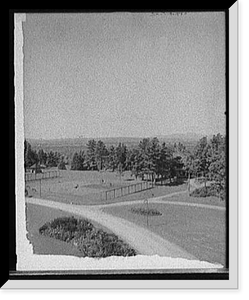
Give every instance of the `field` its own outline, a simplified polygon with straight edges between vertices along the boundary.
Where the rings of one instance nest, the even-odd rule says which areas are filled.
[[[131,177],[130,172],[125,172],[121,177],[115,172],[81,171],[72,171],[66,170],[61,172],[61,176],[53,179],[44,179],[36,181],[30,181],[26,183],[30,192],[30,197],[46,199],[67,204],[86,205],[110,215],[124,219],[141,227],[146,228],[170,242],[180,247],[201,260],[225,265],[226,254],[225,201],[219,201],[216,197],[197,198],[188,196],[186,183],[161,186],[157,186],[148,190],[112,199],[107,200],[100,196],[107,190],[142,182]],[[29,234],[29,238],[33,245],[35,253],[40,254],[59,254],[81,256],[80,252],[64,242],[39,235],[38,229],[47,222],[55,218],[71,216],[72,214],[58,210],[35,205],[29,203],[27,206],[27,227]],[[160,212],[160,214],[148,217],[135,213],[136,210],[146,209],[145,203],[138,203],[138,200],[144,200],[158,197],[165,203],[153,203],[149,200],[148,204],[150,209]],[[197,204],[212,205],[212,209],[194,206],[186,206],[190,203]],[[98,227],[103,229],[103,225]]]
[[[29,196],[67,203],[83,205],[91,205],[111,203],[126,201],[140,200],[172,194],[174,193],[186,191],[185,197],[178,198],[177,196],[172,196],[171,200],[176,201],[192,202],[196,203],[209,204],[221,206],[225,206],[225,201],[220,201],[215,197],[198,198],[188,196],[187,191],[187,183],[176,184],[158,185],[152,189],[145,190],[138,193],[132,193],[122,197],[105,199],[105,192],[118,188],[141,183],[142,181],[133,177],[131,177],[130,172],[124,172],[121,177],[115,172],[82,171],[60,170],[60,177],[51,179],[45,179],[26,182],[26,187],[29,191]]]
[[[31,181],[27,182],[26,187],[28,186],[32,196],[47,199],[69,203],[82,204],[90,204],[99,203],[103,197],[102,196],[104,191],[139,182],[130,177],[130,173],[124,173],[121,178],[116,172],[81,171],[60,170],[60,177],[52,179],[44,179],[40,181]]]
[[[105,198],[105,192],[121,187],[125,187],[136,184],[141,183],[142,181],[131,176],[130,172],[124,172],[122,176],[120,176],[115,172],[82,171],[76,171],[65,170],[60,171],[61,177],[50,179],[45,179],[33,181],[29,181],[26,183],[26,187],[29,191],[29,195],[33,197],[47,199],[67,203],[91,205],[118,202],[122,199],[122,201],[127,201],[148,198],[165,195],[179,191],[183,191],[187,189],[187,185],[183,184],[176,186],[158,186],[152,189],[151,189],[137,193],[133,193],[119,198],[108,197],[108,199]]]
[[[134,213],[134,210],[142,209],[146,211],[146,204],[135,204],[104,208],[103,211],[130,221],[140,226],[148,228],[153,232],[161,236],[167,240],[181,247],[191,254],[197,257],[198,259],[225,265],[225,255],[226,245],[225,240],[226,236],[225,219],[225,210],[219,210],[196,207],[181,206],[169,204],[154,203],[149,203],[149,209],[154,210],[161,213],[161,215],[147,216],[145,215]],[[182,195],[178,197],[178,201],[183,202],[185,197]],[[168,199],[173,202],[173,197]]]

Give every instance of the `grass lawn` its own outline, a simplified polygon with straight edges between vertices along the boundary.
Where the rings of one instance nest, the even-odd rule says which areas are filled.
[[[154,232],[182,247],[199,259],[211,262],[225,263],[225,238],[226,234],[225,221],[225,211],[211,209],[172,205],[150,203],[149,207],[162,213],[162,215],[157,215],[149,217],[149,228]],[[180,185],[157,186],[152,189],[105,201],[99,197],[99,192],[109,189],[109,183],[114,185],[110,188],[133,184],[140,181],[132,180],[128,172],[120,179],[115,172],[79,171],[61,171],[62,177],[48,180],[42,180],[41,193],[41,198],[67,203],[91,205],[111,203],[140,200],[167,195],[173,193],[187,190],[187,185],[184,183]],[[47,208],[31,204],[27,204],[27,222],[28,236],[34,247],[34,252],[38,254],[59,254],[81,256],[81,253],[75,248],[64,242],[39,235],[39,228],[47,222],[59,217],[73,216],[65,212],[54,209]],[[131,211],[131,208],[136,209],[140,209],[142,205],[135,204],[118,207],[105,208],[104,211],[114,215],[131,221],[141,226],[147,226],[146,216],[137,214]],[[225,206],[225,201],[219,201],[217,197],[211,197],[201,198],[188,196],[187,193],[164,198],[165,202],[169,201],[208,204],[218,206]],[[39,188],[40,181],[26,183],[35,190],[33,197],[39,197]],[[98,223],[93,226],[99,227]],[[77,189],[74,187],[78,185]]]
[[[63,255],[71,255],[80,257],[84,255],[80,252],[77,248],[66,242],[53,238],[42,235],[39,232],[39,228],[41,228],[45,223],[50,222],[57,218],[66,217],[72,217],[73,215],[69,213],[55,209],[40,206],[28,203],[26,206],[26,221],[29,241],[33,244],[33,250],[35,254]],[[111,234],[112,232],[100,225],[95,222],[91,221],[95,228],[104,230],[107,233]],[[76,215],[74,215],[75,218],[80,218]]]
[[[81,171],[76,171],[67,170],[63,171],[60,171],[61,176],[57,178],[45,179],[33,181],[29,181],[26,183],[26,187],[29,192],[29,195],[35,197],[68,203],[72,202],[76,204],[89,204],[93,203],[97,204],[102,198],[100,193],[108,190],[141,182],[141,180],[136,180],[130,177],[130,172],[124,172],[124,175],[120,178],[116,172]]]
[[[219,263],[225,266],[226,250],[226,243],[225,239],[226,235],[225,211],[211,209],[165,204],[155,204],[149,203],[149,209],[153,209],[159,211],[162,215],[149,216],[148,219],[149,225],[149,229],[157,234],[183,248],[187,251],[195,256],[199,259],[214,263]],[[133,204],[116,207],[104,208],[103,211],[130,221],[140,226],[147,227],[147,218],[145,215],[141,215],[134,213],[134,209],[146,209],[146,204]],[[184,195],[182,195],[177,197],[177,201],[187,201],[183,199]],[[198,197],[194,199],[198,201]],[[172,201],[169,197],[168,199]]]
[[[27,182],[26,185],[33,197],[41,198],[59,202],[90,205],[119,202],[124,201],[138,200],[146,198],[151,198],[153,193],[155,197],[165,195],[179,191],[183,191],[187,189],[187,185],[184,183],[177,186],[158,186],[152,189],[120,197],[114,199],[104,200],[102,192],[123,186],[126,186],[141,182],[141,180],[136,180],[130,177],[130,172],[125,172],[121,179],[116,172],[81,171],[68,171],[60,171],[61,175],[61,178],[47,179]]]
[[[187,192],[183,195],[174,195],[170,197],[162,199],[165,201],[184,202],[190,203],[205,204],[215,206],[224,207],[226,206],[226,202],[222,200],[219,200],[218,197],[211,196],[209,197],[195,197],[189,196]]]
[[[62,255],[81,256],[81,252],[71,245],[61,241],[41,235],[39,232],[39,228],[47,222],[51,221],[54,219],[59,217],[72,216],[71,214],[59,210],[38,206],[40,205],[26,204],[26,221],[29,241],[33,244],[33,252],[36,254]]]

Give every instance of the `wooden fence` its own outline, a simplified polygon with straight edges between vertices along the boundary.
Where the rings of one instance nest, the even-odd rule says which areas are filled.
[[[26,183],[27,181],[31,181],[43,179],[47,179],[60,177],[60,172],[57,170],[50,170],[52,171],[47,171],[40,173],[25,173],[25,179]]]
[[[141,182],[134,184],[130,185],[112,189],[101,193],[101,199],[106,201],[131,194],[132,194],[153,188],[155,184],[153,182],[149,181],[143,181],[145,182]]]

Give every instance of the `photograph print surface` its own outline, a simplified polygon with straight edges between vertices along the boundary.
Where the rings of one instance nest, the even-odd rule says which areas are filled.
[[[19,270],[30,271],[37,270],[44,271],[48,270],[107,271],[111,273],[118,270],[127,271],[199,270],[204,273],[211,269],[219,272],[228,268],[227,237],[227,180],[226,57],[226,16],[224,11],[180,12],[167,12],[159,13],[152,12],[44,13],[27,13],[21,23],[22,43],[21,47],[23,70],[23,133],[21,137],[22,150],[23,204],[21,211],[25,210],[23,226],[26,232],[25,242],[21,243],[22,256],[27,255],[29,259],[18,258]]]

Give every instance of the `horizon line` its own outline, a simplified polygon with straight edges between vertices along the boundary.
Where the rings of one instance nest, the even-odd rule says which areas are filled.
[[[225,134],[226,136],[226,132],[208,133],[205,134],[201,133],[191,132],[187,132],[189,133],[181,133],[163,134],[144,136],[111,136],[91,137],[78,136],[70,137],[66,137],[50,138],[42,137],[38,138],[32,137],[24,137],[25,139],[32,140],[57,140],[76,139],[90,139],[88,140],[95,139],[99,139],[97,140],[106,139],[123,139],[121,138],[130,139],[137,139],[152,138],[156,137],[158,138],[163,137],[186,136],[190,135],[194,136],[198,136],[207,137],[219,134],[219,133],[224,136]]]

